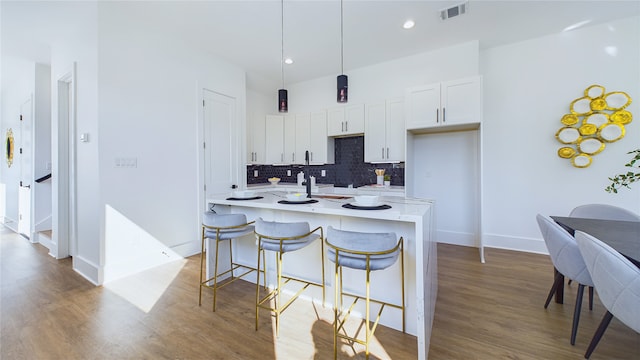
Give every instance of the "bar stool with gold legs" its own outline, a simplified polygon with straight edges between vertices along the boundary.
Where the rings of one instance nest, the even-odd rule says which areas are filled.
[[[265,251],[275,252],[276,258],[276,269],[277,281],[274,289],[269,292],[266,296],[260,297],[258,284],[256,280],[256,331],[258,329],[259,308],[267,309],[275,313],[276,329],[276,336],[279,336],[280,314],[306,289],[311,285],[322,287],[323,305],[325,300],[324,252],[324,236],[322,227],[318,227],[310,231],[310,225],[306,222],[283,223],[265,221],[258,217],[255,224],[255,232],[258,243],[258,268],[260,272],[260,253],[262,252],[264,262]],[[320,238],[321,248],[320,254],[322,278],[321,283],[301,279],[293,276],[283,275],[283,254],[299,250],[316,240]],[[283,304],[281,296],[285,286],[290,280],[305,285]],[[273,306],[269,303],[273,301]]]
[[[253,221],[248,223],[244,214],[218,214],[212,211],[208,211],[203,214],[202,229],[202,243],[200,269],[199,304],[201,306],[202,298],[202,289],[205,287],[213,290],[213,312],[216,308],[217,290],[235,281],[256,270],[255,268],[234,262],[231,240],[237,238],[254,233]],[[206,238],[215,241],[215,263],[212,276],[203,280],[205,270]],[[230,268],[222,273],[218,273],[219,244],[223,241],[229,241],[229,250]],[[219,279],[229,274],[231,280],[220,283]],[[237,269],[244,272],[238,276],[235,275]]]
[[[395,233],[367,233],[338,230],[329,226],[326,241],[328,258],[335,264],[334,329],[334,359],[337,358],[338,344],[338,338],[346,339],[350,344],[357,343],[365,345],[365,357],[369,359],[369,343],[375,331],[385,305],[402,310],[402,329],[405,333],[405,310],[403,238],[397,239]],[[399,256],[401,260],[401,275],[400,284],[402,301],[401,305],[388,303],[370,298],[370,272],[385,269],[396,263]],[[366,270],[366,295],[345,293],[343,289],[342,277],[343,267],[362,270]],[[365,341],[354,336],[348,336],[344,327],[352,311],[359,300],[365,300],[366,311],[365,318]],[[376,319],[372,326],[370,318],[370,302],[381,305]],[[345,311],[343,307],[343,296],[348,296],[354,298],[350,307]]]

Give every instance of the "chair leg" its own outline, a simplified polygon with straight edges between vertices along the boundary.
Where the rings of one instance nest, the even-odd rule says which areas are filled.
[[[281,301],[282,285],[282,259],[283,253],[278,251],[276,256],[277,260],[277,294],[275,306],[276,310],[276,337],[279,337],[280,319],[280,307],[282,303]]]
[[[365,351],[365,358],[368,360],[370,355],[369,350],[369,346],[371,334],[370,319],[370,278],[369,259],[367,255],[366,278],[366,328]]]
[[[613,314],[607,311],[602,320],[593,337],[585,354],[585,358],[588,359],[591,355],[604,333],[610,322],[613,317]]]
[[[583,296],[584,290],[585,285],[579,284],[574,311],[573,324],[572,326],[571,339],[570,341],[571,345],[575,345],[575,342],[580,315]]]
[[[587,289],[589,289],[589,310],[593,310],[593,302],[594,288],[595,287],[591,286]]]
[[[256,282],[256,300],[255,304],[256,308],[255,324],[255,328],[256,332],[258,330],[259,316],[259,300],[260,302],[259,293],[259,286],[260,268],[261,264],[260,259],[261,248],[260,250],[260,239],[258,239],[257,268],[256,277],[257,275]],[[266,263],[264,264],[265,268],[265,281],[264,285],[266,288]],[[263,253],[263,258],[264,256],[264,251]]]
[[[563,275],[559,272],[556,272],[554,280],[554,282],[546,300],[544,307],[546,309],[556,291],[557,287],[561,285],[564,286],[562,282]]]
[[[214,274],[213,281],[214,279],[213,292],[213,304],[212,309],[214,313],[216,309],[217,290],[218,270],[218,260],[219,240],[217,235],[216,237],[216,241],[215,260]]]
[[[338,264],[337,258],[335,262],[334,287],[334,300],[333,304],[334,310],[334,320],[333,324],[334,336],[334,360],[338,359],[337,358],[338,338],[338,306],[339,292],[342,290],[338,286],[339,277]]]
[[[201,246],[200,267],[200,273],[199,294],[199,306],[201,306],[202,297],[203,277],[203,271],[205,252],[205,243],[204,230],[203,228],[202,242]]]

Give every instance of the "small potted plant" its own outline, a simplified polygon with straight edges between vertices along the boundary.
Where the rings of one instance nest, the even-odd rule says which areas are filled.
[[[386,187],[390,187],[391,177],[389,174],[385,174],[387,175],[384,175],[384,186]]]
[[[628,154],[636,154],[625,166],[635,170],[622,174],[618,174],[613,177],[608,178],[613,182],[604,190],[611,193],[617,193],[619,188],[623,187],[630,188],[630,184],[637,181],[640,181],[640,148],[632,151],[628,152]]]

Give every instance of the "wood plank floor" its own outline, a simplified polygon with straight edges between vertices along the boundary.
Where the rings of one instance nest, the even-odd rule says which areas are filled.
[[[332,359],[332,310],[304,301],[297,301],[283,314],[280,338],[275,338],[271,319],[266,312],[261,312],[259,331],[254,330],[254,285],[241,281],[220,290],[217,311],[211,312],[211,293],[206,293],[202,307],[198,306],[198,256],[118,281],[103,287],[93,286],[72,270],[70,259],[56,260],[50,257],[42,246],[32,244],[0,225],[0,359]],[[479,264],[477,249],[442,244],[438,246],[439,290],[429,359],[580,359],[605,310],[596,297],[593,311],[589,311],[585,299],[576,346],[568,344],[576,286],[567,284],[564,306],[553,303],[545,310],[542,303],[552,282],[552,268],[548,256],[491,249],[487,249],[487,264]],[[591,359],[640,359],[640,336],[614,318]],[[372,359],[415,359],[417,351],[414,337],[382,327],[376,333]],[[360,348],[352,349],[345,344],[340,350],[339,359],[364,359]]]

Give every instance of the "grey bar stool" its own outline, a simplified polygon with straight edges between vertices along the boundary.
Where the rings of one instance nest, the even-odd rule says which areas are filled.
[[[334,327],[334,359],[337,359],[338,338],[346,339],[350,344],[357,343],[365,345],[365,357],[369,359],[369,344],[377,326],[384,307],[388,306],[400,309],[402,313],[402,331],[406,332],[405,323],[404,267],[403,240],[402,236],[398,241],[395,233],[371,233],[357,232],[338,230],[329,226],[326,241],[328,258],[335,264]],[[400,281],[402,305],[392,304],[370,298],[370,275],[372,271],[385,269],[396,263],[399,256],[401,260],[401,277]],[[366,306],[366,334],[365,340],[350,336],[344,330],[344,334],[340,333],[356,304],[360,300],[365,300]],[[366,293],[363,298],[361,294],[351,294],[343,292],[342,276],[344,267],[366,271]],[[378,303],[380,307],[376,320],[371,327],[370,318],[370,302]],[[344,295],[355,298],[348,310],[343,311],[343,299]]]
[[[201,306],[202,298],[202,291],[203,287],[213,290],[213,309],[214,313],[216,309],[217,290],[241,278],[257,269],[252,267],[240,264],[234,262],[231,240],[254,233],[253,221],[248,223],[244,214],[218,214],[212,211],[208,211],[203,214],[202,225],[202,243],[200,269],[199,304]],[[215,264],[213,274],[210,278],[204,280],[206,246],[205,245],[206,239],[210,239],[215,241]],[[219,245],[221,241],[229,241],[229,249],[230,269],[218,274]],[[230,273],[231,279],[222,283],[218,279]],[[235,276],[235,272],[239,269],[244,272],[239,276]]]
[[[318,227],[310,231],[310,225],[306,222],[285,223],[279,222],[271,222],[258,218],[255,224],[255,232],[258,243],[258,271],[261,271],[260,254],[262,253],[264,263],[265,251],[275,252],[276,260],[277,283],[275,288],[269,292],[266,296],[260,297],[258,280],[256,283],[256,332],[258,328],[259,308],[267,309],[275,313],[276,323],[276,336],[279,336],[280,314],[306,289],[312,285],[322,287],[323,305],[325,301],[324,251],[324,235],[322,227]],[[317,239],[321,240],[321,260],[322,282],[318,283],[291,276],[283,275],[283,255],[304,248]],[[305,285],[283,305],[281,298],[281,294],[286,284],[294,281]],[[269,305],[273,299],[274,305]]]

